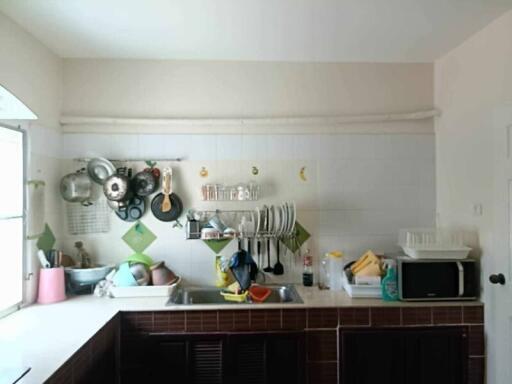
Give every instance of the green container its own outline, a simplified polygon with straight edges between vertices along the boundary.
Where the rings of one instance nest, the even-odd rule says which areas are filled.
[[[134,254],[127,258],[127,261],[131,263],[141,263],[146,265],[149,267],[154,264],[154,261],[148,256],[142,253],[134,253]]]

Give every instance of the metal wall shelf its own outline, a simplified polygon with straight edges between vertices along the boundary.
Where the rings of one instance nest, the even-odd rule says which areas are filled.
[[[106,159],[112,162],[122,163],[125,162],[176,162],[180,162],[184,160],[184,158],[129,158],[127,159]],[[86,163],[92,160],[92,158],[75,158],[72,160],[79,162],[84,162]]]

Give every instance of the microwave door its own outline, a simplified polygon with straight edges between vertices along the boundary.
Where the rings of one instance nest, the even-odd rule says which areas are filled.
[[[433,299],[454,298],[459,297],[461,291],[460,282],[460,272],[457,263],[451,262],[435,262],[425,263],[421,262],[403,263],[402,268],[402,292],[404,299]]]

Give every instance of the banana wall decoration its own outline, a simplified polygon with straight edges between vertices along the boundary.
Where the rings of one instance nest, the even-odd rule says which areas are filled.
[[[306,167],[305,166],[301,167],[301,168],[299,172],[299,177],[303,182],[307,181],[306,174]]]

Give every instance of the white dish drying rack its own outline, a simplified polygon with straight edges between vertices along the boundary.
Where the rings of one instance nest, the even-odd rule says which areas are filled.
[[[191,233],[196,239],[209,240],[220,240],[230,238],[268,238],[295,239],[297,235],[296,226],[297,215],[295,202],[285,202],[281,204],[265,206],[251,210],[190,210],[188,216],[193,216],[198,223],[197,232]],[[211,230],[205,237],[204,229]],[[226,229],[232,230],[226,234]]]
[[[464,244],[464,231],[438,228],[415,228],[413,229],[403,229],[399,231],[399,244],[407,255],[416,259],[466,259],[471,249]]]

